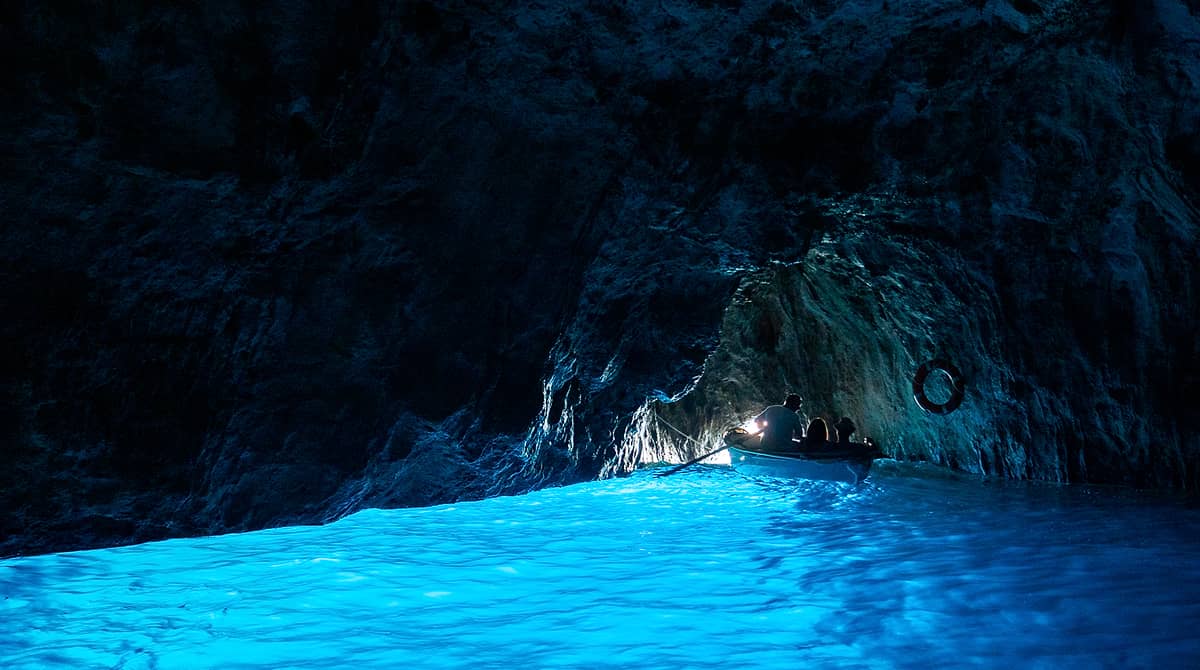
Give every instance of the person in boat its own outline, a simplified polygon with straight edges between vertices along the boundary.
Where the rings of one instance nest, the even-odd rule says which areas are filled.
[[[850,417],[842,417],[830,428],[824,419],[816,416],[809,424],[805,432],[804,443],[805,449],[817,449],[834,444],[841,446],[846,446],[850,444],[850,435],[857,429]]]
[[[800,438],[803,434],[803,423],[798,413],[803,401],[800,395],[792,393],[786,396],[784,403],[780,405],[771,405],[764,409],[754,420],[762,433],[761,448],[765,450],[779,451],[794,450],[797,445],[793,440],[793,436]]]
[[[840,445],[848,445],[850,442],[850,435],[856,431],[856,427],[852,420],[848,417],[842,417],[834,426],[836,433],[836,442]]]
[[[808,425],[804,437],[804,445],[805,449],[817,449],[825,446],[828,441],[829,433],[827,424],[823,418],[819,417],[815,417]]]

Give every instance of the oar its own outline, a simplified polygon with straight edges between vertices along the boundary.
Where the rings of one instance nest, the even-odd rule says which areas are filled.
[[[656,474],[656,477],[663,477],[671,475],[729,448],[734,445],[726,445],[692,460],[672,468],[664,472]],[[760,434],[762,430],[747,435],[747,437],[752,437]]]

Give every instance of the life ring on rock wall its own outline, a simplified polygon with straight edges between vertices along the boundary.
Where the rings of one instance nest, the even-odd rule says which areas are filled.
[[[959,407],[964,397],[964,386],[961,374],[957,367],[944,359],[932,359],[919,367],[913,380],[913,392],[916,403],[925,411],[936,414],[948,414]],[[929,399],[925,392],[925,384],[929,374],[934,370],[941,370],[948,375],[952,390],[950,398],[943,403],[935,403]]]

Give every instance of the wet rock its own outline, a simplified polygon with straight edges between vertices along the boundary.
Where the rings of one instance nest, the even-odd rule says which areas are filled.
[[[467,3],[447,1],[25,7],[0,27],[0,56],[26,66],[0,74],[0,286],[0,431],[11,465],[0,473],[0,553],[37,551],[331,519],[365,505],[429,504],[627,472],[641,463],[696,455],[700,446],[677,436],[645,440],[655,411],[703,444],[740,416],[796,388],[812,413],[850,416],[890,454],[1003,476],[1195,489],[1200,480],[1197,340],[1197,20],[1193,2],[1113,3],[1067,0],[908,3],[871,1]],[[913,405],[910,384],[915,367],[933,355],[951,358],[967,377],[967,399],[954,414],[932,417]]]

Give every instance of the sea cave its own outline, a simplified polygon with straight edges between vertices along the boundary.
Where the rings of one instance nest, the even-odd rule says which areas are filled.
[[[0,556],[13,557],[331,521],[368,508],[407,508],[470,501],[628,475],[644,467],[693,459],[726,430],[794,390],[811,416],[851,417],[891,460],[928,463],[985,479],[1121,486],[1193,495],[1200,487],[1200,263],[1200,3],[1190,0],[651,0],[590,1],[350,0],[191,3],[18,3],[0,21],[2,120],[0,263]],[[949,360],[961,371],[965,396],[953,413],[930,414],[913,401],[913,374],[930,359]]]

